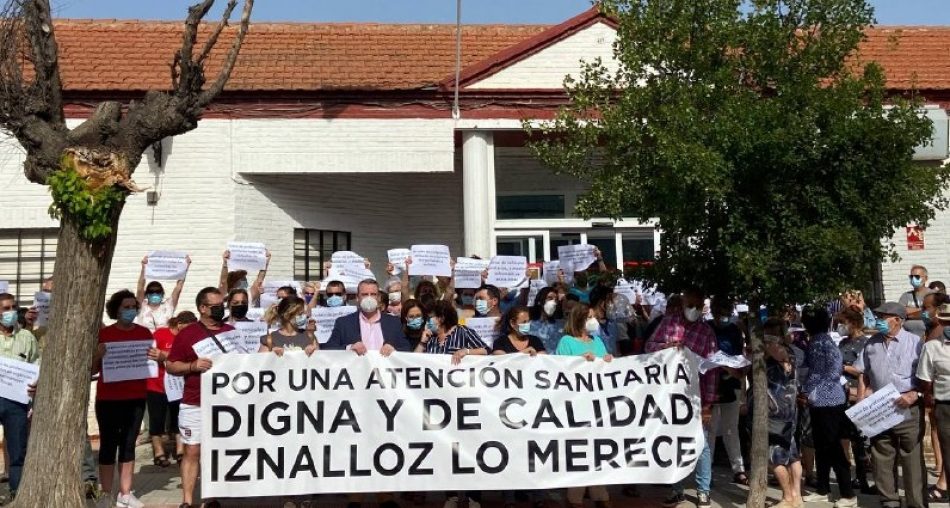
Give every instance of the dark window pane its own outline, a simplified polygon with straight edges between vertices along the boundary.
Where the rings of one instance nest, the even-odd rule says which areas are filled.
[[[563,195],[522,195],[520,196],[498,196],[496,202],[496,214],[498,219],[520,219],[543,218],[563,218],[565,214],[565,201]]]
[[[304,229],[294,229],[294,274],[295,280],[308,281],[323,279],[326,275],[323,269],[323,262],[329,260],[333,252],[339,250],[350,250],[351,233],[346,232]]]
[[[54,228],[44,228],[40,229],[0,229],[0,279],[9,282],[9,292],[14,295],[21,306],[33,305],[34,293],[41,289],[42,280],[52,275],[56,256],[58,230]]]

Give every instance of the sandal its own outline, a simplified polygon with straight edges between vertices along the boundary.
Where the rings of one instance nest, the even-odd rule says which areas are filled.
[[[939,489],[937,486],[933,486],[928,489],[928,500],[932,502],[942,503],[943,502],[947,502],[950,498],[946,489]]]
[[[179,453],[176,453],[173,457],[177,464],[180,466],[183,460],[183,454]]]
[[[170,462],[165,455],[160,455],[153,458],[153,464],[160,467],[165,468],[170,466]]]
[[[740,485],[747,486],[749,485],[749,479],[745,472],[739,472],[734,474],[733,483]]]

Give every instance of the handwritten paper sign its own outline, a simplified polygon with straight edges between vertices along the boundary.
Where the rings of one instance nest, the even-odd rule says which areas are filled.
[[[29,385],[33,383],[38,379],[40,366],[9,358],[0,358],[0,397],[24,404],[28,404],[30,400],[27,392]]]
[[[260,307],[266,310],[278,303],[279,299],[276,294],[266,293],[262,293],[260,296]]]
[[[340,271],[352,280],[358,279],[357,282],[367,279],[371,279],[375,280],[375,276],[372,271],[366,268],[366,259],[352,251],[339,251],[332,254],[331,261],[332,268]]]
[[[414,276],[439,276],[448,277],[452,275],[452,269],[450,263],[451,258],[449,248],[443,245],[412,245],[411,250],[412,262],[409,266],[409,275]]]
[[[34,293],[34,302],[33,307],[36,307],[37,312],[36,326],[45,326],[49,321],[51,301],[52,293],[41,291]]]
[[[316,307],[311,310],[311,317],[316,321],[316,337],[321,344],[328,342],[332,333],[336,320],[341,317],[354,313],[358,310],[356,306],[343,306],[339,307]]]
[[[558,247],[558,254],[560,263],[565,272],[573,272],[586,270],[592,264],[596,261],[595,246],[588,244],[579,244],[575,245],[566,245]]]
[[[638,292],[636,286],[623,279],[619,279],[612,293],[622,295],[626,297],[628,301],[632,304],[636,302]]]
[[[893,384],[889,384],[844,412],[865,436],[872,438],[890,429],[906,420],[909,415],[908,409],[900,409],[893,403],[901,396]]]
[[[188,269],[187,258],[187,253],[180,251],[153,251],[148,254],[145,276],[151,280],[180,280],[184,279]]]
[[[527,258],[523,256],[496,256],[491,259],[488,270],[488,275],[487,284],[494,285],[501,288],[511,288],[517,286],[526,279],[527,263]]]
[[[476,289],[482,286],[482,282],[481,271],[469,271],[456,269],[454,275],[454,287],[457,289]]]
[[[718,367],[727,367],[737,369],[741,369],[751,365],[751,362],[742,355],[738,355],[734,356],[728,355],[721,351],[718,351],[702,361],[699,366],[700,373],[703,374],[709,370]]]
[[[256,273],[266,268],[267,261],[266,252],[266,248],[263,243],[249,242],[228,242],[229,257],[228,262],[228,271],[234,271],[243,270],[249,273]]]
[[[267,294],[276,296],[279,289],[283,287],[292,287],[296,293],[299,294],[301,290],[301,286],[300,282],[291,280],[276,280],[264,279],[262,294]]]
[[[456,272],[460,270],[465,271],[475,271],[480,273],[488,269],[490,264],[490,260],[472,258],[468,257],[458,257],[456,263],[455,268]]]
[[[465,320],[464,325],[471,329],[490,347],[492,346],[497,334],[496,328],[498,324],[499,318],[495,317],[486,317],[482,318],[469,318]]]
[[[268,333],[268,326],[266,322],[253,321],[248,322],[235,322],[233,325],[237,333],[240,338],[240,342],[243,350],[249,353],[257,352],[261,344],[261,337]]]
[[[400,275],[406,268],[406,260],[411,254],[411,250],[404,248],[399,248],[395,249],[387,250],[388,259],[394,268],[393,275]]]
[[[109,383],[158,377],[158,366],[156,362],[147,358],[148,350],[154,346],[154,342],[143,340],[133,340],[131,341],[111,342],[105,344],[106,350],[105,355],[102,360],[102,372],[103,382]]]
[[[198,342],[192,346],[194,350],[199,358],[210,358],[225,353],[245,353],[240,337],[234,329],[229,331],[214,334],[218,342],[216,343],[214,339],[210,337]]]
[[[169,403],[181,400],[183,398],[184,380],[183,376],[177,376],[166,373],[164,379],[164,385],[166,397]]]

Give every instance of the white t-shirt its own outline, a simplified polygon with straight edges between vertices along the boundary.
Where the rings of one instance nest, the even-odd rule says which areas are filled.
[[[135,321],[135,323],[140,325],[148,329],[153,333],[160,328],[166,327],[170,318],[174,315],[176,309],[170,299],[165,299],[156,309],[147,304],[143,304]]]

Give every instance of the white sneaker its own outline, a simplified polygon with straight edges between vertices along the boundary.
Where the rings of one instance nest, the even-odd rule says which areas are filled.
[[[851,498],[841,498],[834,503],[834,508],[858,508],[858,502],[856,496]]]
[[[805,503],[820,502],[830,502],[828,494],[822,494],[815,492],[813,492],[806,495],[802,496],[802,498]]]
[[[116,508],[143,508],[146,506],[137,498],[136,498],[133,492],[129,492],[131,493],[125,495],[119,494],[116,501]]]
[[[458,504],[458,496],[454,496],[449,498],[444,502],[443,508],[457,508]]]

